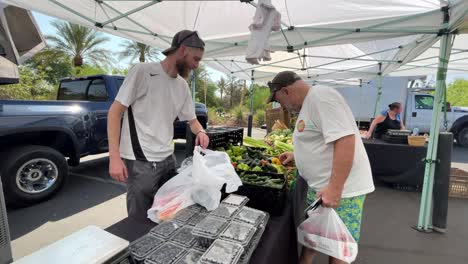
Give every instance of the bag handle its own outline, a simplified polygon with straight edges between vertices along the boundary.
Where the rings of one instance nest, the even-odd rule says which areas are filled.
[[[307,219],[307,212],[311,210],[316,210],[321,204],[322,206],[323,200],[322,202],[322,198],[321,196],[313,202],[310,206],[306,208],[304,212],[306,216]]]

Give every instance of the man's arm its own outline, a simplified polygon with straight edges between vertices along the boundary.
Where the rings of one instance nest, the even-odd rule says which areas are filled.
[[[327,207],[337,208],[338,207],[346,180],[351,170],[353,164],[355,148],[355,135],[349,135],[339,139],[335,141],[334,146],[334,152],[332,168],[332,174],[329,182],[327,186],[317,193],[319,197],[322,195],[323,205]]]
[[[122,114],[128,109],[118,101],[114,101],[108,112],[108,125],[107,130],[108,134],[109,156],[109,172],[112,178],[123,183],[128,177],[127,169],[120,156],[120,142],[121,122]]]
[[[192,132],[192,133],[196,135],[196,138],[195,145],[199,145],[203,147],[202,148],[206,149],[207,148],[209,143],[209,139],[202,126],[196,118],[194,119],[189,121],[188,123]]]

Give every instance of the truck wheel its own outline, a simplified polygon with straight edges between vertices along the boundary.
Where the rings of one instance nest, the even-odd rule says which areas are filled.
[[[457,143],[461,145],[463,147],[468,148],[468,127],[464,127],[461,131],[459,131],[457,138]]]
[[[56,193],[63,185],[68,175],[68,166],[63,155],[54,149],[42,146],[30,145],[15,148],[11,151],[4,152],[2,156],[7,158],[0,163],[0,172],[7,205],[13,207],[21,207],[37,203],[46,200]]]

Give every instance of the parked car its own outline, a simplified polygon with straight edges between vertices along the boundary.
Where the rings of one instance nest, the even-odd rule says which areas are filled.
[[[0,175],[8,205],[21,206],[39,202],[50,197],[62,187],[68,176],[68,166],[78,166],[82,157],[93,154],[104,153],[108,151],[107,131],[107,113],[124,79],[124,76],[97,75],[93,76],[74,78],[68,78],[61,80],[56,101],[49,101],[0,100],[0,158]],[[206,127],[208,117],[206,107],[202,104],[196,103],[196,114],[202,125]],[[175,121],[174,125],[175,137],[185,139],[186,122]]]

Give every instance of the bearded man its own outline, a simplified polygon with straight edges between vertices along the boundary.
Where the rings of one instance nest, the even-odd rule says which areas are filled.
[[[159,63],[139,63],[131,68],[116,97],[108,113],[109,171],[112,178],[121,182],[127,182],[127,212],[130,217],[144,220],[147,216],[147,210],[151,207],[154,196],[158,189],[175,174],[176,162],[172,147],[173,131],[173,123],[177,116],[180,121],[188,121],[191,130],[196,136],[196,144],[206,148],[209,143],[209,139],[196,117],[195,109],[186,79],[191,71],[198,67],[204,53],[204,43],[196,31],[182,30],[174,36],[171,47],[162,53],[167,57]]]

